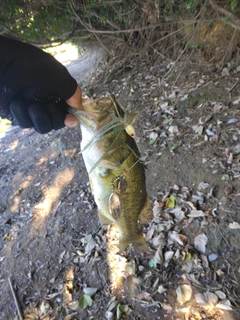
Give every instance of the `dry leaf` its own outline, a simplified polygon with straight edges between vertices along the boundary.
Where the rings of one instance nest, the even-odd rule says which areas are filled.
[[[158,204],[157,204],[153,206],[153,216],[156,217],[160,214],[162,209],[160,205]]]
[[[231,229],[240,229],[240,224],[236,222],[232,222],[234,223],[229,223],[228,227]]]
[[[202,307],[206,310],[210,311],[214,309],[216,306],[218,299],[217,295],[213,294],[215,293],[208,292],[202,293],[204,294],[199,293],[195,295],[195,299],[197,304]]]
[[[206,116],[208,117],[202,116],[199,118],[199,124],[204,124],[212,117]]]
[[[75,312],[71,314],[64,317],[64,320],[70,320],[74,318],[77,314],[77,312]]]
[[[170,126],[168,130],[169,130],[170,134],[172,135],[179,132],[179,131],[177,126]]]
[[[156,238],[155,236],[152,240],[152,244],[156,247],[160,247],[158,246],[164,247],[165,243],[165,237],[163,233],[160,233]]]
[[[183,304],[191,299],[192,295],[192,289],[190,285],[184,284],[182,285],[180,285],[176,290],[177,295],[177,299],[180,304]]]
[[[191,272],[193,267],[193,261],[191,260],[183,264],[182,268],[181,269],[184,273],[188,273],[187,274]]]
[[[186,236],[182,235],[183,234],[179,234],[172,232],[170,234],[169,232],[168,243],[169,245],[177,242],[178,243],[183,246],[187,241],[187,240]]]
[[[239,121],[240,120],[236,118],[232,118],[228,120],[227,123],[227,124],[231,124],[235,123]]]
[[[65,250],[60,254],[59,259],[59,264],[61,264],[64,256],[66,252],[66,250]]]
[[[181,207],[177,207],[175,208],[169,212],[173,214],[174,214],[174,215],[176,219],[176,220],[180,221],[184,219],[185,217],[185,213],[182,209]]]
[[[147,292],[141,292],[141,293],[137,295],[137,299],[140,300],[147,300],[147,301],[151,300],[151,295]]]
[[[236,105],[240,103],[240,98],[239,98],[231,103],[234,105]]]
[[[40,311],[42,315],[46,314],[50,307],[49,303],[47,301],[43,301],[40,306]]]
[[[195,236],[194,244],[195,248],[200,252],[204,254],[206,250],[206,245],[208,241],[208,239],[206,235],[205,234],[201,234],[196,237]]]
[[[194,274],[186,274],[187,279],[190,279],[188,280],[195,284],[199,286],[201,286],[201,283],[196,279]]]
[[[162,246],[159,246],[155,254],[153,259],[154,259],[156,263],[161,264],[163,263],[163,259]]]
[[[62,294],[62,289],[61,291],[51,294],[50,294],[46,297],[45,298],[46,300],[50,300],[61,294]]]
[[[89,287],[85,287],[83,290],[84,294],[85,294],[91,297],[97,292],[98,288]]]
[[[166,251],[164,255],[165,261],[169,261],[171,258],[172,260],[172,258],[174,255],[174,251],[167,251],[167,253]]]
[[[224,272],[220,269],[219,268],[216,272],[218,276],[224,275]]]
[[[218,112],[222,109],[222,105],[215,105],[213,109],[213,113],[217,113]]]
[[[152,145],[157,141],[158,135],[156,132],[151,132],[149,135],[150,142],[148,143],[151,145]]]
[[[106,311],[105,315],[107,320],[112,320],[114,316],[114,313],[110,311]]]
[[[81,239],[81,242],[85,245],[86,243],[85,252],[86,253],[90,252],[94,247],[95,249],[96,244],[95,240],[92,237],[92,235],[89,235],[85,237],[86,238]]]
[[[201,182],[200,182],[198,186],[198,190],[202,191],[208,188],[209,187],[209,183]]]
[[[158,137],[158,133],[157,133],[153,131],[149,134],[149,139],[152,140],[156,140]]]
[[[152,239],[153,235],[155,231],[155,230],[156,229],[153,228],[149,229],[149,230],[146,235],[145,238],[146,241],[150,241],[148,240]]]
[[[161,307],[165,310],[168,311],[172,311],[172,308],[170,304],[161,303]]]
[[[227,164],[231,165],[233,161],[233,155],[231,152],[227,160]]]
[[[77,300],[73,301],[71,301],[68,305],[67,307],[74,311],[76,311],[79,307],[79,301]]]
[[[196,125],[192,126],[193,131],[199,135],[202,135],[203,131],[203,126],[201,125]]]
[[[188,214],[188,217],[196,217],[194,218],[198,217],[202,217],[206,216],[204,212],[201,210],[197,210],[193,209],[195,210],[191,210],[190,214]]]
[[[160,285],[157,290],[160,294],[165,292],[166,291],[168,290],[166,289],[161,285]]]
[[[223,301],[222,301],[216,304],[216,307],[220,309],[227,310],[233,310],[231,304],[229,300],[225,300]]]
[[[215,291],[215,294],[222,300],[226,299],[226,297],[225,293],[219,290]]]
[[[202,254],[201,255],[202,266],[206,269],[210,268],[209,267],[209,264],[207,256],[206,256]]]
[[[211,137],[215,135],[215,133],[209,129],[206,130],[207,135]]]
[[[177,312],[180,312],[185,314],[189,314],[191,308],[192,311],[192,309],[191,305],[185,305],[187,306],[183,305],[185,306],[180,306],[177,308]],[[195,316],[196,318],[196,314],[194,314]]]

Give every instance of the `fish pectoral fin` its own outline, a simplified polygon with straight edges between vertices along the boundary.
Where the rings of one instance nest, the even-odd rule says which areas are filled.
[[[101,210],[98,211],[99,220],[102,226],[107,225],[109,225],[113,223],[113,221],[108,218],[103,214]]]
[[[140,214],[139,215],[138,220],[139,218],[139,228],[141,229],[144,225],[148,223],[152,220],[153,216],[152,206],[149,198],[147,194],[146,199],[144,205]]]
[[[130,243],[131,243],[136,251],[144,253],[145,252],[149,252],[150,250],[142,234],[138,234],[134,239],[119,239],[119,247],[120,253],[124,251]]]

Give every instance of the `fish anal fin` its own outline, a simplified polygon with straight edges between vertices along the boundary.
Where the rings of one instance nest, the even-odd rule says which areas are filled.
[[[140,213],[138,218],[139,222],[139,228],[141,229],[143,225],[148,223],[152,220],[153,216],[152,206],[149,198],[147,194],[146,196],[146,199],[143,207],[141,213]]]
[[[142,234],[138,234],[134,239],[119,239],[119,249],[120,253],[124,251],[130,243],[133,245],[134,249],[138,252],[144,253],[145,252],[150,252],[150,250]]]

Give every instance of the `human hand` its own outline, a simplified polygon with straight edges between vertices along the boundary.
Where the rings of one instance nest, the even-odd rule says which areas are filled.
[[[80,87],[78,85],[77,88],[75,92],[72,97],[69,98],[66,102],[68,105],[78,110],[83,110],[82,99],[82,91]],[[71,128],[73,128],[79,125],[80,124],[76,117],[75,117],[71,114],[68,113],[65,118],[64,124],[68,127]]]
[[[72,128],[78,125],[79,123],[77,119],[68,113],[68,105],[63,101],[58,103],[50,102],[43,104],[36,102],[30,104],[23,100],[19,99],[14,99],[10,104],[10,109],[13,116],[15,120],[16,124],[22,128],[30,128],[34,127],[36,131],[42,134],[47,133],[54,129],[55,130],[62,129],[65,125]]]
[[[74,128],[80,124],[80,123],[77,119],[76,117],[71,114],[67,113],[69,114],[66,114],[66,116],[64,122],[65,125],[70,128]]]
[[[80,87],[78,85],[75,92],[67,101],[66,99],[66,103],[70,106],[79,110],[83,110],[82,99],[82,91]]]

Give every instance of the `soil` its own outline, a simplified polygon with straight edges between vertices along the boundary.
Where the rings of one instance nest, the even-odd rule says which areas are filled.
[[[110,70],[104,62],[101,67],[103,71],[81,83],[84,92],[91,97],[98,97],[110,93],[117,96],[122,105],[137,113],[136,124],[137,140],[146,168],[147,190],[154,208],[154,219],[143,229],[152,252],[143,254],[136,253],[130,246],[123,255],[118,254],[117,241],[114,226],[101,228],[98,221],[97,210],[89,185],[88,177],[80,151],[81,132],[79,128],[71,129],[66,128],[41,135],[30,129],[21,130],[16,126],[0,138],[0,185],[1,189],[0,208],[0,319],[20,319],[9,283],[10,279],[19,304],[20,311],[24,319],[229,319],[240,319],[240,234],[239,230],[240,222],[240,120],[240,83],[240,69],[230,64],[220,71],[204,64],[187,64],[183,61],[173,64],[157,60],[144,59],[119,65]],[[81,60],[67,67],[77,73],[82,69]],[[171,195],[173,200],[183,216],[179,218],[169,203]],[[207,239],[206,248],[197,236]],[[189,216],[190,210],[197,211],[196,216]],[[197,297],[204,292],[204,297],[200,303]],[[191,290],[191,296],[187,299],[185,291]]]

